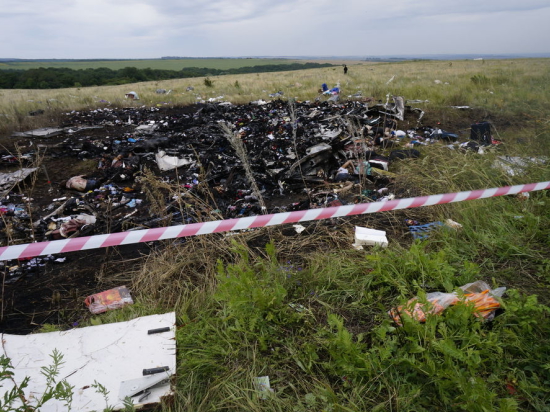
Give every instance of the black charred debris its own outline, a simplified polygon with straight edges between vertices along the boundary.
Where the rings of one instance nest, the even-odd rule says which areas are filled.
[[[182,108],[154,107],[126,108],[104,108],[66,114],[66,121],[49,136],[48,130],[42,128],[38,135],[30,131],[16,136],[34,136],[34,148],[47,147],[44,165],[37,173],[47,169],[49,160],[61,161],[67,165],[62,172],[47,170],[54,179],[37,206],[17,189],[3,198],[0,207],[3,244],[23,243],[190,223],[199,221],[240,217],[392,198],[392,175],[387,166],[400,159],[420,156],[415,146],[441,141],[445,144],[457,144],[457,136],[431,127],[420,127],[404,131],[398,129],[398,122],[409,116],[410,123],[420,123],[423,112],[404,105],[394,98],[397,104],[370,106],[363,102],[290,102],[278,100],[240,105],[225,103],[204,104]],[[74,176],[64,174],[85,160],[94,165],[79,182],[65,183],[62,189],[59,183]],[[236,153],[230,138],[241,140],[248,154],[244,158]],[[254,191],[242,161],[248,162],[257,187]],[[158,191],[146,187],[151,176],[157,180]],[[348,161],[348,175],[338,173]],[[369,162],[368,170],[356,166]],[[7,153],[4,162],[15,162]]]

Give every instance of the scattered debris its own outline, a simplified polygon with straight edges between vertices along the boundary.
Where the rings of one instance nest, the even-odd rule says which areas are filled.
[[[102,106],[93,110],[66,112],[59,127],[31,130],[19,136],[30,139],[29,152],[15,155],[3,152],[2,163],[8,167],[31,165],[38,156],[35,150],[46,150],[44,168],[36,169],[38,186],[27,194],[25,186],[6,185],[0,203],[0,245],[20,244],[191,223],[207,220],[229,219],[264,214],[338,206],[362,202],[391,200],[403,195],[404,191],[396,192],[394,162],[415,161],[431,145],[478,151],[483,147],[480,140],[459,142],[460,134],[445,131],[440,123],[433,126],[419,124],[425,112],[412,106],[401,96],[387,96],[385,103],[370,97],[341,102],[336,99],[343,91],[339,84],[332,88],[323,83],[319,97],[313,101],[260,100],[247,105],[236,105],[218,100],[184,107],[153,106],[123,107]],[[15,262],[5,262],[6,280],[14,283],[41,270],[42,265],[53,265],[55,260],[44,260],[32,267]],[[227,138],[227,131],[242,143],[246,156],[240,156]],[[91,166],[88,170],[81,169],[82,161]],[[71,182],[68,187],[60,184],[67,179]],[[292,232],[303,231],[298,225]]]
[[[421,225],[410,225],[409,230],[415,240],[417,239],[421,240],[428,239],[430,232],[444,225],[441,221],[437,221]]]
[[[64,128],[42,128],[23,132],[15,132],[11,135],[14,137],[21,137],[25,138],[29,137],[38,138],[47,138],[57,136],[64,132]]]
[[[135,91],[132,91],[127,93],[126,92],[125,97],[126,99],[137,100],[139,100],[139,96]]]
[[[21,219],[27,207],[16,207],[17,213],[9,219],[18,218],[16,238],[21,243],[52,239],[59,235],[80,236],[86,233],[108,233],[128,228],[137,229],[169,224],[194,223],[208,210],[216,210],[216,218],[232,218],[334,205],[366,200],[390,200],[396,198],[390,187],[396,175],[390,171],[394,161],[419,158],[420,154],[416,147],[458,140],[457,134],[447,132],[438,127],[397,128],[399,120],[409,116],[418,121],[419,112],[405,105],[404,97],[387,95],[387,102],[373,105],[359,101],[333,102],[329,101],[295,102],[276,100],[243,106],[219,103],[205,103],[177,111],[155,107],[99,108],[86,112],[74,111],[68,112],[62,128],[55,128],[58,138],[48,140],[48,155],[60,159],[97,160],[97,168],[82,176],[59,176],[52,186],[58,188],[59,179],[68,179],[73,200],[65,206],[55,200],[66,196],[68,191],[51,191],[49,204],[47,198],[40,201],[46,203],[33,209],[34,222],[30,231]],[[152,215],[143,186],[145,170],[150,170],[165,187],[179,187],[177,196],[164,189],[166,208],[161,214]],[[243,144],[258,191],[254,194],[241,157],[237,155],[220,126],[222,121]],[[83,214],[96,217],[95,223],[82,225],[75,220],[61,228],[60,218],[76,219]],[[354,184],[365,178],[365,193],[358,196],[350,190]],[[328,97],[341,93],[340,84],[331,89],[324,83],[321,88]],[[353,164],[347,170],[346,179],[342,178],[343,164]],[[366,177],[358,164],[368,163]],[[12,198],[2,202],[5,206],[18,203]],[[205,204],[197,206],[195,198],[205,199]],[[389,186],[391,190],[383,194],[376,192]],[[262,209],[261,198],[266,199],[266,210]],[[303,193],[308,193],[308,201],[303,200]],[[78,230],[66,231],[68,225]],[[26,133],[29,137],[37,134],[31,131]],[[327,193],[326,183],[333,185]],[[356,133],[349,132],[353,127],[358,129]]]
[[[275,391],[270,387],[270,381],[269,376],[262,376],[256,378],[255,381],[256,390],[261,393],[259,394],[260,398],[265,400],[269,398],[269,394]]]
[[[525,158],[521,157],[499,156],[494,163],[494,167],[501,169],[511,176],[523,175],[526,171],[527,168],[533,165],[548,165],[548,158],[536,157]]]
[[[453,229],[458,230],[462,229],[463,227],[460,223],[453,221],[455,220],[450,219],[446,219],[444,223],[445,223],[445,225]]]
[[[30,175],[38,170],[37,168],[23,168],[14,172],[8,173],[0,173],[0,198],[4,198],[15,186],[26,179]]]

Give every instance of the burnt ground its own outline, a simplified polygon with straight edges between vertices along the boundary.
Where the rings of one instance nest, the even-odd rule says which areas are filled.
[[[208,215],[212,218],[229,218],[259,214],[261,209],[250,188],[240,161],[216,123],[221,120],[230,124],[245,144],[255,177],[270,213],[376,200],[383,196],[375,190],[386,187],[398,197],[415,196],[413,192],[397,187],[386,177],[371,178],[363,188],[369,190],[363,199],[356,198],[357,190],[335,195],[334,172],[345,160],[350,148],[349,121],[356,127],[356,135],[365,142],[373,140],[374,134],[367,134],[367,126],[382,127],[393,116],[383,115],[357,102],[330,105],[326,103],[297,104],[295,122],[291,117],[287,103],[274,101],[264,106],[240,106],[206,105],[173,108],[108,108],[85,112],[66,113],[62,134],[45,138],[19,136],[13,139],[21,153],[42,157],[35,181],[28,179],[13,190],[1,204],[20,206],[19,211],[8,211],[2,215],[2,245],[25,243],[51,239],[51,224],[61,224],[42,218],[65,203],[54,199],[75,197],[79,203],[69,205],[59,213],[58,217],[95,213],[97,223],[73,235],[87,235],[194,222]],[[48,323],[68,328],[88,317],[89,313],[83,303],[85,296],[120,285],[109,280],[111,274],[133,271],[156,244],[142,244],[69,253],[35,261],[31,267],[28,260],[4,262],[0,332],[26,334]],[[62,188],[59,183],[81,173],[101,181],[100,190],[84,194]],[[410,241],[405,227],[394,227],[394,222],[409,215],[404,211],[390,222],[386,216],[368,217],[369,226],[390,231],[392,237]],[[154,159],[158,150],[192,162],[175,170],[160,171]],[[485,114],[468,110],[455,122],[446,118],[445,128],[449,131],[462,130]],[[98,169],[98,163],[104,154],[111,159],[120,153],[127,161],[123,168]],[[148,196],[144,179],[147,168],[163,183]],[[394,127],[403,130],[416,123],[415,113],[407,113],[404,121],[393,122]],[[174,186],[187,193],[184,208],[174,202]],[[387,161],[391,148],[373,147],[380,161]],[[353,217],[344,222],[349,226],[365,224],[366,217]],[[416,129],[418,139],[423,140],[433,128]],[[295,236],[294,228],[282,227],[279,232],[284,236]],[[18,167],[4,160],[3,173]],[[321,144],[327,145],[317,153],[307,150]],[[268,241],[261,238],[254,240],[260,248]],[[133,200],[142,201],[133,207],[126,205]],[[430,117],[428,112],[422,122],[426,125]],[[40,222],[33,232],[31,222]],[[33,199],[28,202],[23,201],[24,195]],[[336,224],[327,220],[326,225]]]

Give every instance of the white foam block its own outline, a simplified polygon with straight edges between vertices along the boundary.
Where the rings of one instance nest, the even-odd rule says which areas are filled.
[[[385,231],[377,230],[363,227],[355,226],[355,245],[378,245],[384,247],[388,247],[388,241]]]

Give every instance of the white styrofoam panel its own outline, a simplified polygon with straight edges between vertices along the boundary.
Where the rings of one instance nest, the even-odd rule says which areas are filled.
[[[2,334],[3,346],[3,354],[11,359],[14,370],[14,380],[18,385],[26,376],[30,377],[29,386],[25,391],[26,398],[31,400],[40,397],[44,391],[46,380],[41,371],[42,367],[52,365],[51,355],[56,348],[64,356],[57,381],[65,378],[70,385],[74,386],[72,410],[85,411],[103,410],[106,406],[104,397],[91,386],[95,380],[108,390],[108,404],[118,409],[123,407],[119,394],[121,382],[143,377],[143,369],[167,366],[171,369],[165,376],[175,374],[176,367],[175,312],[137,318],[130,321],[69,330],[62,332],[43,333],[27,335],[16,335]],[[159,402],[161,397],[172,394],[169,383],[152,390],[148,398],[141,403],[145,404]],[[62,402],[51,400],[41,408],[41,412],[65,412],[67,408]],[[14,384],[9,380],[5,380],[0,388],[0,397],[12,388]],[[169,327],[169,332],[148,335],[148,330]],[[132,399],[137,406],[139,397]]]

